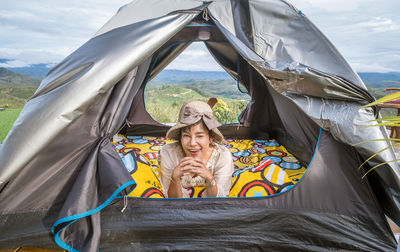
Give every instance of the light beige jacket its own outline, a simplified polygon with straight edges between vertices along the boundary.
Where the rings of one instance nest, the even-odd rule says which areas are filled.
[[[224,197],[228,196],[231,184],[232,176],[234,170],[231,152],[225,147],[215,143],[214,149],[206,165],[206,166],[212,173],[216,182],[218,190],[217,197]],[[168,144],[162,147],[160,153],[161,181],[164,195],[168,198],[168,191],[171,180],[171,176],[174,169],[179,163],[184,156],[183,151],[179,143],[175,141],[175,143]],[[182,190],[182,194],[184,198],[190,197],[190,191],[188,188],[195,186],[205,186],[206,184],[205,179],[199,176],[193,178],[188,175],[181,178]],[[202,197],[207,197],[206,192],[204,192]]]

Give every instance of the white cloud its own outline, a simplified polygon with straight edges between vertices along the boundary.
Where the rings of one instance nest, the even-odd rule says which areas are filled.
[[[11,60],[5,63],[0,63],[0,67],[8,68],[21,67],[25,67],[30,65],[26,63],[26,62],[18,60]]]
[[[380,72],[395,71],[400,72],[400,16],[397,11],[400,9],[400,1],[396,0],[380,0],[379,2],[371,0],[288,0],[295,6],[303,12],[328,38],[356,71],[375,71]]]
[[[71,53],[85,42],[109,19],[114,15],[120,6],[130,2],[129,0],[100,1],[90,0],[82,2],[81,1],[49,0],[38,0],[33,3],[18,0],[5,4],[1,4],[0,17],[0,58],[13,60],[17,60],[12,64],[22,64],[21,61],[27,64],[48,63],[54,63],[60,61]]]
[[[328,12],[351,12],[359,10],[362,5],[366,3],[371,3],[374,1],[372,0],[287,0],[290,2],[299,9],[301,9],[303,12],[307,10],[322,10]]]
[[[388,18],[382,17],[374,17],[370,19],[370,20],[356,24],[357,25],[364,28],[373,30],[371,31],[374,32],[388,32],[400,29],[400,25],[397,23],[393,22],[393,20]]]
[[[203,71],[225,71],[218,64],[211,55],[208,51],[203,42],[194,42],[173,61],[165,69],[176,69],[192,71],[194,70]]]
[[[8,63],[16,65],[42,63],[49,64],[59,62],[88,40],[101,27],[112,17],[121,6],[130,2],[132,0],[88,0],[84,1],[72,0],[37,0],[33,2],[17,0],[11,1],[0,0],[0,58],[13,60]],[[400,16],[398,12],[400,5],[400,0],[382,0],[378,2],[373,0],[288,0],[305,14],[333,43],[354,68],[358,71],[365,71],[365,69],[380,71],[391,70],[400,71],[400,42]],[[207,70],[222,70],[201,43],[194,43],[177,59],[168,68]]]
[[[400,69],[395,69],[389,68],[377,63],[367,64],[369,63],[358,63],[354,62],[353,64],[352,62],[352,67],[358,71],[356,72],[378,72],[382,73],[389,72],[398,72],[399,70]]]
[[[194,42],[196,43],[192,43],[186,50],[182,52],[182,55],[189,56],[195,57],[193,56],[199,57],[203,57],[209,55],[209,54],[206,48],[202,42]]]
[[[26,66],[32,64],[37,64],[41,63],[48,64],[59,62],[72,50],[64,48],[58,48],[52,49],[54,48],[44,49],[22,49],[4,48],[0,48],[0,58],[5,59],[9,59],[8,64],[13,64],[13,65],[17,64],[20,66]],[[25,62],[25,65],[21,64]]]

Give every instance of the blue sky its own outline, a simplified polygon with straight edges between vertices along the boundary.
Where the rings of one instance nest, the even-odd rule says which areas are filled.
[[[16,0],[12,1],[0,0],[0,59],[11,59],[6,63],[0,63],[0,67],[15,67],[41,63],[54,64],[60,61],[85,42],[123,5],[131,1],[125,0],[88,0],[84,1],[76,0],[36,0],[32,2],[24,0]],[[303,12],[333,43],[357,72],[388,72],[393,71],[400,72],[400,17],[398,13],[400,9],[400,0],[288,0],[295,6]],[[220,70],[201,44],[196,43],[187,50],[167,68],[173,69],[194,70]],[[196,64],[192,63],[193,55],[197,57]]]

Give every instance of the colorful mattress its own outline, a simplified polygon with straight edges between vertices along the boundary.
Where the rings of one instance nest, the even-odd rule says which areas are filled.
[[[288,152],[284,147],[274,140],[243,140],[225,139],[222,144],[231,151],[235,170],[232,176],[232,182],[229,197],[249,197],[270,196],[278,194],[288,190],[300,180],[306,170],[293,155]],[[119,154],[126,168],[130,173],[136,184],[136,188],[127,196],[132,197],[157,198],[164,198],[160,181],[160,169],[158,161],[159,149],[164,145],[175,141],[161,137],[137,136],[125,136],[120,134],[113,137],[111,142],[114,146]],[[190,196],[194,198],[201,197],[205,187],[194,187],[188,188]]]

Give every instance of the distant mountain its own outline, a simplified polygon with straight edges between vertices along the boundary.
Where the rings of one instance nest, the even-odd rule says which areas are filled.
[[[52,66],[48,64],[34,64],[24,67],[5,67],[8,69],[16,73],[22,74],[25,75],[41,80],[45,77],[50,70],[51,70]],[[6,59],[0,59],[0,63],[7,63],[12,60]]]
[[[400,72],[377,73],[372,72],[360,72],[359,75],[363,81],[368,87],[379,88],[396,87],[400,87],[400,83],[396,83],[392,81],[395,81],[400,82]]]
[[[155,77],[152,81],[155,85],[163,83],[171,84],[170,83],[189,81],[210,80],[232,80],[229,74],[223,71],[194,71],[172,70],[167,69],[163,71]],[[391,82],[389,81],[400,81],[400,72],[379,73],[375,72],[360,72],[358,73],[364,82],[368,87],[380,88],[400,86],[400,84]],[[6,68],[14,72],[35,78],[39,79],[43,79],[51,68],[53,68],[48,65],[44,64],[34,64],[27,67],[20,67]],[[6,63],[10,60],[4,59],[0,59],[0,63]]]
[[[28,67],[19,67],[7,68],[14,72],[25,75],[30,76],[37,79],[42,80],[52,68],[53,67],[50,67],[46,64],[35,64]]]
[[[35,86],[35,87],[39,86],[40,82],[40,80],[31,77],[16,73],[5,68],[0,68],[0,85],[5,86]]]
[[[233,80],[231,76],[225,72],[211,71],[193,71],[171,70],[164,70],[152,80],[155,84],[163,82],[167,83],[182,82],[190,81],[209,80]],[[400,83],[395,83],[392,81],[400,81],[400,72],[379,73],[375,72],[360,72],[359,75],[364,82],[368,87],[380,88],[400,86]]]

